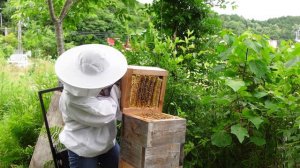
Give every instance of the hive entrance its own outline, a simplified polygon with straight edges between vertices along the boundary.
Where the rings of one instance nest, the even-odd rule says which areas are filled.
[[[130,101],[129,103],[131,107],[157,107],[159,103],[160,94],[161,90],[162,82],[163,81],[161,77],[157,76],[134,75],[133,75],[132,74],[131,88],[130,97]]]

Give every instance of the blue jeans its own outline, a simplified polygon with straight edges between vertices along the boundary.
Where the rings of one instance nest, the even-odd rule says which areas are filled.
[[[118,143],[116,143],[116,145],[107,152],[98,156],[90,158],[86,157],[82,157],[69,150],[68,149],[69,159],[70,168],[98,168],[100,164],[100,167],[103,168],[118,168],[118,167],[120,148]]]

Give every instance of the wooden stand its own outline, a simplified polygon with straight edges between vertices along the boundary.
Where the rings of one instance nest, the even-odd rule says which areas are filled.
[[[121,109],[123,112],[123,116],[121,138],[121,151],[120,168],[177,168],[182,167],[183,157],[183,145],[185,141],[186,125],[186,120],[178,117],[162,113],[163,103],[165,93],[167,77],[168,72],[164,69],[153,67],[129,66],[127,71],[121,82],[121,89],[122,93],[121,100]]]

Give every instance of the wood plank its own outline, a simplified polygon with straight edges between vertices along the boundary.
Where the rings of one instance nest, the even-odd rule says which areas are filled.
[[[142,166],[144,159],[143,150],[142,146],[135,144],[125,140],[121,140],[121,149],[120,153],[121,157],[120,158],[128,163],[128,164],[138,168],[142,167]]]
[[[120,107],[122,112],[124,110],[122,109],[129,107],[130,94],[128,93],[131,89],[131,84],[132,70],[128,69],[127,70],[127,71],[121,80],[121,102]]]
[[[33,153],[29,167],[32,168],[42,168],[46,162],[53,160],[48,139],[46,134],[45,131],[41,131],[37,142],[35,146],[34,153]],[[61,127],[63,126],[63,122],[61,113],[58,108],[59,101],[60,97],[60,92],[55,92],[52,97],[51,101],[47,115],[49,126],[50,127],[58,126]],[[45,130],[44,126],[41,130]]]
[[[180,147],[180,153],[179,166],[182,167],[183,167],[184,155],[184,143],[182,143]]]
[[[129,65],[128,68],[129,69],[133,70],[133,74],[146,75],[164,76],[167,76],[168,74],[169,73],[165,70],[161,68],[157,67],[141,66],[139,66]]]
[[[126,114],[136,113],[137,112],[142,112],[140,111],[145,112],[161,112],[159,113],[163,112],[159,110],[161,109],[157,107],[153,108],[149,108],[145,107],[146,108],[134,107],[129,107],[127,108],[123,108],[123,111],[122,112]]]
[[[186,120],[184,119],[180,119],[182,120],[167,120],[156,121],[152,122],[152,128],[149,130],[150,132],[149,136],[150,134],[149,140],[148,142],[149,146],[156,146],[165,144],[170,143],[183,143],[185,142],[186,126]]]
[[[159,106],[159,111],[163,111],[163,106],[165,93],[167,81],[167,76],[164,76],[163,79],[163,81],[160,94],[159,100],[159,104],[161,104],[163,105]]]
[[[176,168],[180,166],[180,164],[181,144],[176,143],[172,144],[167,144],[159,146],[151,147],[143,147],[138,144],[126,141],[122,141],[121,144],[121,160],[122,160],[132,167],[137,168]]]
[[[169,144],[153,147],[145,148],[145,161],[143,166],[141,167],[148,168],[175,168],[179,166],[180,150],[180,144],[176,144],[178,143],[174,144]]]
[[[119,164],[119,168],[136,168],[134,167],[125,161],[126,160],[121,159]]]
[[[141,119],[143,118],[132,113],[123,115],[122,136],[121,138],[136,144],[138,144],[144,147],[149,147],[167,144],[172,143],[185,143],[186,124],[186,120],[178,117],[174,116],[176,118],[172,119],[152,120]],[[172,115],[167,115],[170,116]]]
[[[121,139],[124,140],[131,142],[133,142],[137,144],[141,144],[145,146],[146,143],[147,145],[147,139],[149,131],[148,130],[148,125],[145,121],[139,120],[131,116],[125,115],[124,113],[123,118],[122,131],[121,135],[122,135]]]

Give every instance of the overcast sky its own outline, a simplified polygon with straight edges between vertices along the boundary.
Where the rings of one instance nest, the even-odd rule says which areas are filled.
[[[283,16],[300,16],[300,0],[235,0],[236,4],[238,5],[237,9],[233,10],[230,7],[225,10],[219,9],[221,10],[215,10],[219,13],[232,14],[237,14],[242,16],[248,19],[265,20],[271,18]]]
[[[283,16],[300,16],[300,0],[235,0],[236,4],[238,5],[237,9],[233,10],[229,7],[225,10],[221,9],[215,9],[218,13],[229,14],[237,14],[244,17],[248,19],[265,20],[271,18]],[[150,3],[153,1],[151,0],[137,0],[143,3]]]

